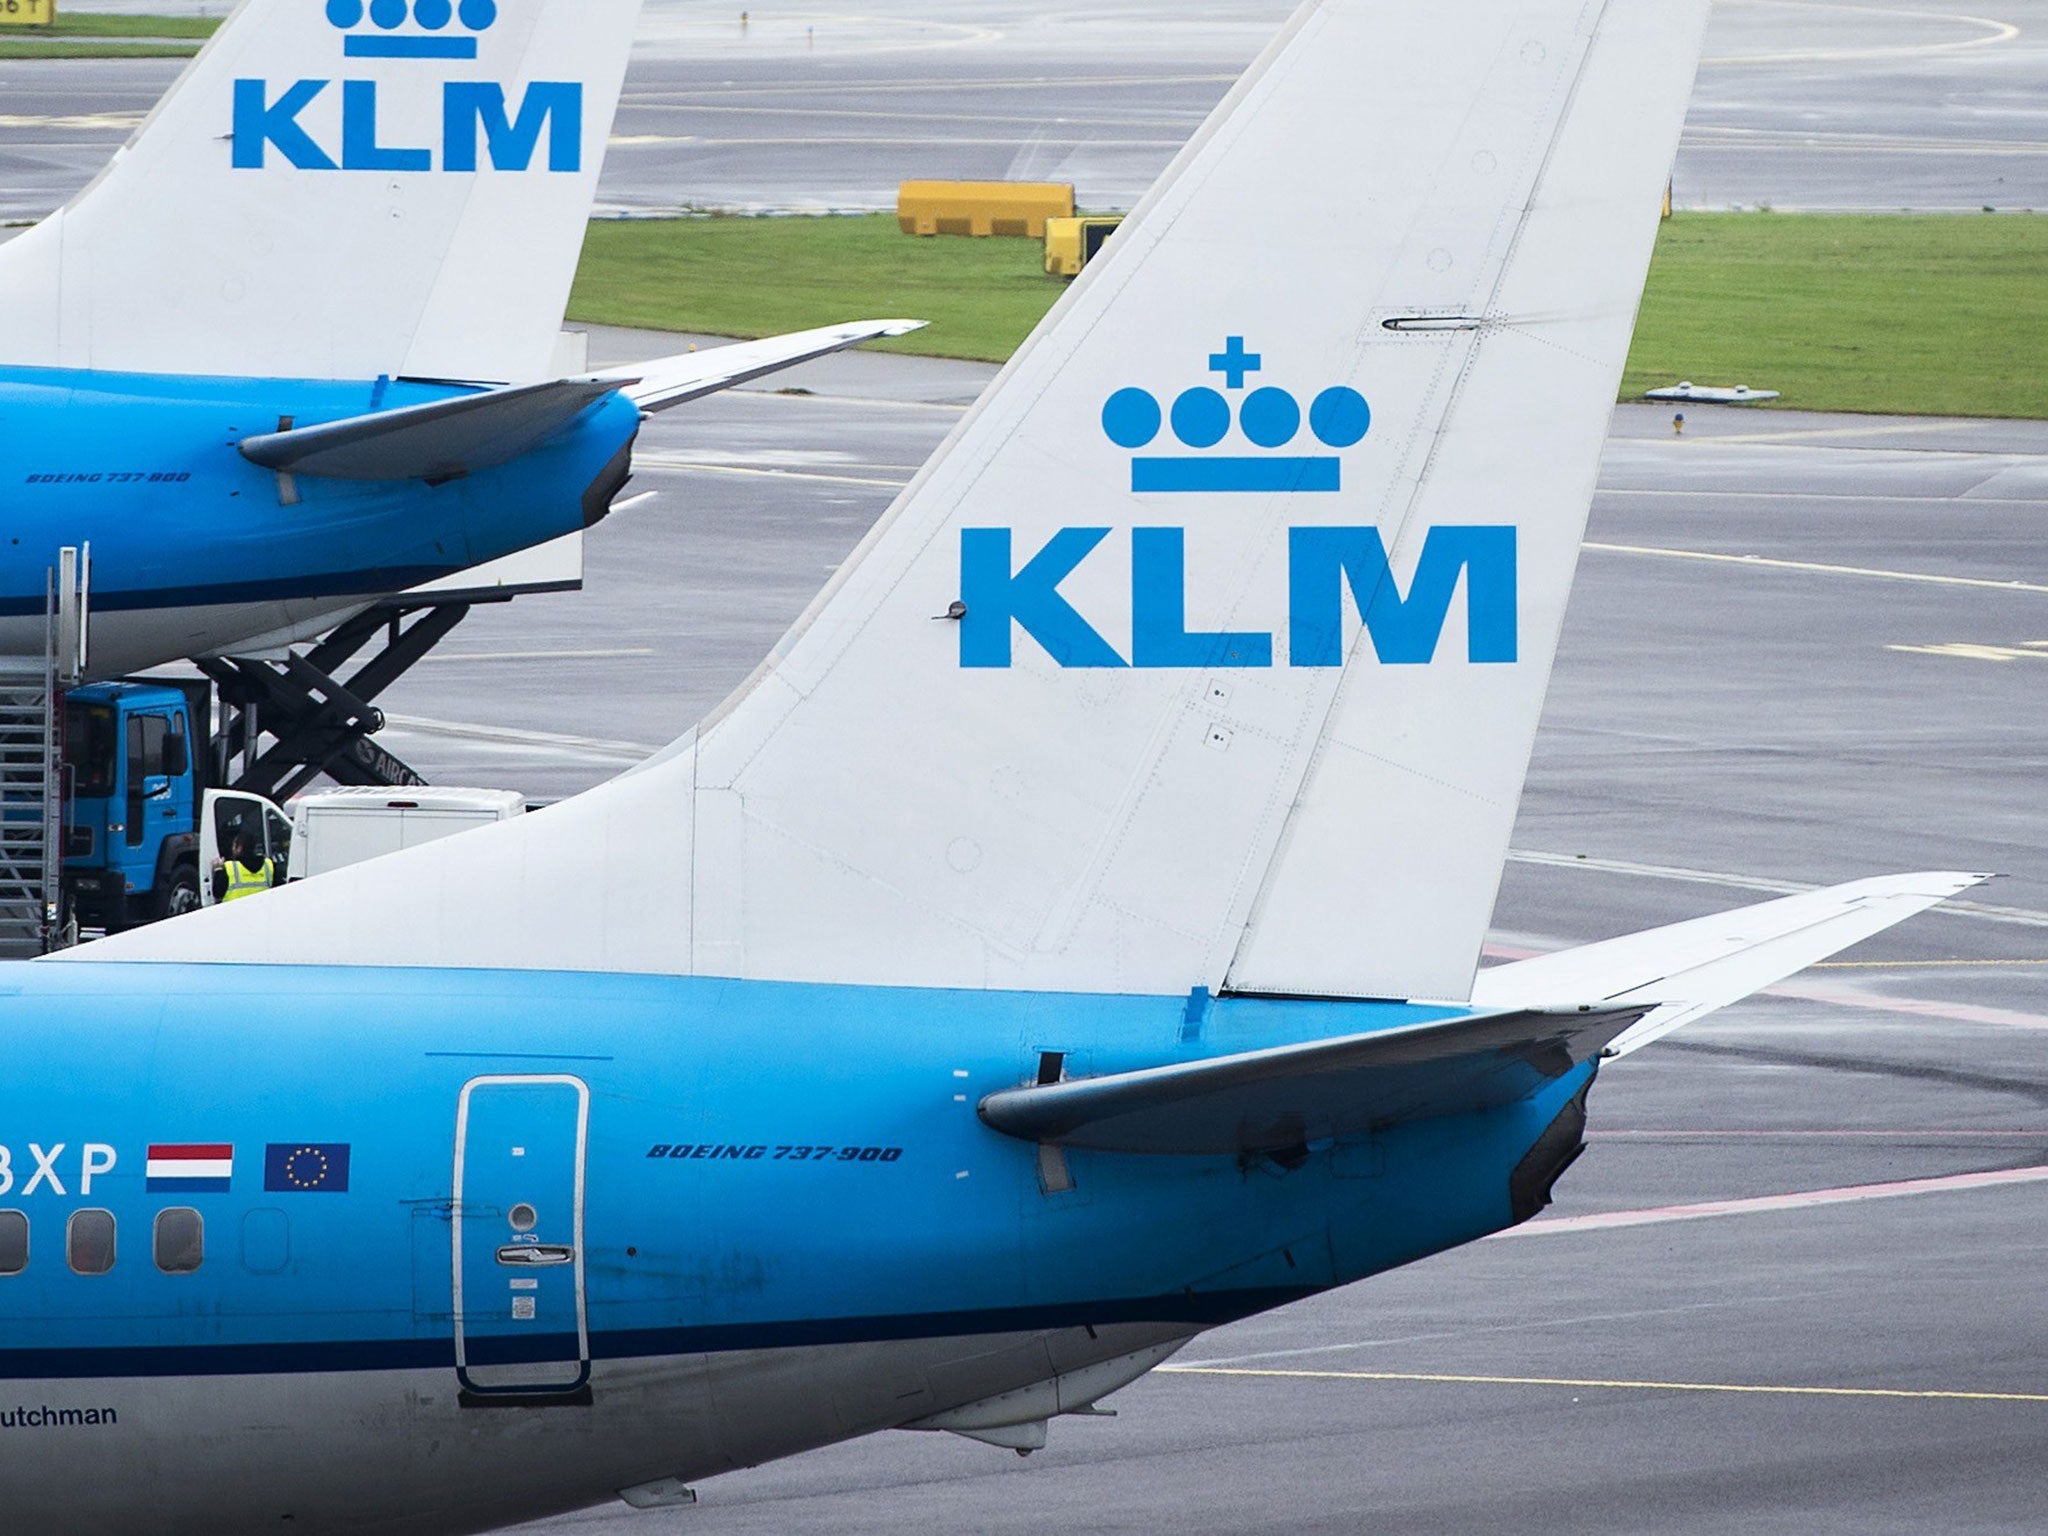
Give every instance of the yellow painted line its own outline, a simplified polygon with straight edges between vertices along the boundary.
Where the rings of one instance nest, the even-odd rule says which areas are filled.
[[[2037,1403],[2048,1404],[2048,1393],[1920,1389],[1831,1387],[1822,1386],[1542,1377],[1441,1373],[1352,1371],[1208,1366],[1191,1364],[1159,1366],[1157,1374],[1172,1374],[1318,1380],[1346,1380],[1440,1384],[1530,1386],[1564,1388],[1874,1399]]]
[[[1957,424],[1951,419],[1821,428],[1797,428],[1692,436],[1682,440],[1687,450],[1703,445],[1746,444],[1854,439],[1933,433],[1954,430]],[[1986,454],[1980,450],[1945,450],[1958,457],[2014,457],[2018,455]],[[1661,444],[1671,442],[1668,438],[1649,439]],[[1923,456],[1927,450],[1910,450]],[[1668,402],[1651,402],[1660,406]]]
[[[1749,554],[1733,554],[1660,547],[1587,542],[1581,547],[1591,551],[1646,556],[1889,581],[2014,592],[2048,594],[2048,585],[2024,582],[1788,560]]]

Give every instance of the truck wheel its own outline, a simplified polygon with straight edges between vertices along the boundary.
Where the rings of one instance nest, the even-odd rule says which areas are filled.
[[[157,918],[173,917],[198,909],[201,903],[196,864],[180,863],[175,867],[170,880],[159,894],[157,904]]]

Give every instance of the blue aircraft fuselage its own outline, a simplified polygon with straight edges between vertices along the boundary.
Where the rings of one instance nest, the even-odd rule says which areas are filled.
[[[639,412],[617,395],[601,400],[539,447],[504,465],[440,483],[284,477],[245,460],[235,446],[246,437],[471,393],[465,386],[384,380],[362,382],[186,377],[0,367],[0,486],[8,487],[6,542],[0,545],[0,654],[42,654],[46,574],[61,546],[91,544],[92,666],[100,674],[124,672],[338,619],[363,603],[575,531],[602,516],[624,475]]]
[[[1167,998],[928,991],[625,975],[88,963],[0,970],[0,1157],[0,1510],[42,1536],[129,1531],[141,1478],[162,1536],[292,1530],[455,1533],[587,1504],[668,1477],[698,1477],[950,1410],[1069,1372],[1169,1349],[1197,1331],[1478,1238],[1528,1214],[1528,1164],[1573,1150],[1590,1064],[1507,1108],[1409,1123],[1283,1159],[1068,1152],[1069,1189],[1048,1193],[1037,1148],[991,1131],[976,1115],[982,1096],[1031,1080],[1043,1052],[1066,1052],[1071,1074],[1111,1072],[1443,1017],[1460,1010],[1394,1004]]]

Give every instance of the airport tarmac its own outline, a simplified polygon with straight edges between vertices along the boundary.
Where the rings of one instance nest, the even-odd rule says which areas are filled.
[[[1927,866],[2000,870],[2008,877],[1610,1068],[1592,1095],[1592,1142],[1541,1224],[1210,1335],[1113,1401],[1118,1420],[1065,1420],[1031,1460],[943,1436],[894,1433],[706,1483],[699,1508],[647,1515],[610,1507],[534,1527],[560,1533],[1203,1531],[1968,1532],[2048,1529],[2048,1292],[2034,1272],[2048,1254],[2048,817],[2043,692],[2048,683],[2048,423],[1873,419],[1692,407],[1680,438],[1665,408],[1619,410],[1492,936],[1495,959],[1607,936],[1816,884]],[[856,354],[753,388],[695,403],[651,424],[634,493],[655,493],[594,530],[586,592],[478,612],[386,701],[408,721],[391,742],[435,778],[571,791],[685,727],[744,677],[991,374],[976,365]],[[619,362],[670,339],[599,332],[593,355]],[[497,736],[449,734],[479,720]]]
[[[2048,838],[2041,666],[2048,666],[2048,424],[1887,420],[1693,408],[1679,437],[1665,408],[1619,411],[1492,937],[1495,959],[1580,942],[1827,882],[1925,866],[1997,869],[2009,877],[1611,1067],[1593,1093],[1591,1144],[1541,1223],[1196,1340],[1173,1365],[1112,1399],[1120,1418],[1056,1422],[1050,1448],[1028,1460],[942,1435],[889,1434],[706,1483],[700,1508],[642,1515],[614,1506],[532,1527],[561,1534],[966,1531],[1903,1533],[2048,1529],[2048,1290],[2035,1279],[2048,1174]],[[391,745],[438,781],[503,784],[552,798],[598,782],[687,727],[744,678],[990,377],[984,367],[856,355],[682,408],[649,425],[630,504],[592,533],[585,592],[480,610],[388,696]],[[928,6],[799,43],[793,18],[759,10],[745,37],[706,6],[654,6],[683,30],[642,50],[617,154],[605,190],[618,203],[883,201],[914,153],[951,154],[945,174],[1081,174],[1084,196],[1108,203],[1157,168],[1284,5],[1176,5],[1172,44],[1148,5],[1004,28],[993,9]],[[1823,206],[2048,206],[2039,0],[1977,19],[1891,6],[1757,4],[1723,4],[1707,69],[1680,164],[1681,202]],[[33,213],[81,183],[175,71],[174,64],[0,65],[0,186]],[[668,339],[602,333],[596,362],[667,351]]]
[[[1288,13],[1291,0],[1141,0],[1106,10],[1028,5],[1016,0],[894,0],[856,15],[726,0],[649,0],[600,194],[608,210],[887,208],[901,180],[919,176],[1071,179],[1089,208],[1129,208]],[[1682,207],[2045,209],[2048,201],[2048,0],[2002,0],[1986,15],[1929,7],[1926,0],[1719,0],[1674,176]],[[0,61],[0,219],[40,218],[93,176],[181,68],[177,60]],[[218,12],[221,0],[92,0],[92,9]]]

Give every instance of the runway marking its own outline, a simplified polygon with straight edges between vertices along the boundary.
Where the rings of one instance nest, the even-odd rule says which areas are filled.
[[[642,134],[612,137],[609,142],[612,147],[636,147],[666,145],[693,145],[714,148],[821,148],[866,147],[918,150],[929,150],[953,147],[984,147],[1011,150],[1041,149],[1048,143],[1069,143],[1070,137],[1037,134],[1008,137],[971,138],[960,136],[890,136],[728,137],[684,134]],[[1092,149],[1177,150],[1184,146],[1184,139],[1119,139],[1093,138],[1070,140]]]
[[[796,25],[801,21],[809,28],[805,56],[817,52],[815,34],[820,27],[849,29],[827,39],[824,53],[835,57],[929,51],[1000,42],[1006,34],[1000,29],[980,24],[827,13],[808,13],[782,21],[764,21],[759,36],[766,46],[794,50]],[[677,44],[700,51],[706,44],[730,43],[749,35],[744,25],[736,32],[727,24],[676,19],[665,24],[649,19],[635,36],[638,44]],[[861,37],[857,31],[863,27],[878,29],[878,36]],[[938,37],[903,35],[934,31],[946,34]]]
[[[1733,554],[1662,547],[1615,544],[1587,541],[1582,547],[1589,551],[1655,557],[1907,583],[2027,593],[2048,593],[2048,585],[2017,581],[1798,561],[1752,554]]]
[[[1956,418],[1945,418],[1938,420],[1824,428],[1802,428],[1742,433],[1705,435],[1683,439],[1685,446],[1816,441],[1830,439],[1855,439],[1896,435],[1926,434],[1956,429]],[[1979,450],[1945,450],[1961,456],[1977,456]],[[1673,441],[1667,437],[1640,440],[1665,445]],[[1909,450],[1918,453],[1924,450]]]
[[[1833,1294],[1827,1289],[1754,1295],[1720,1296],[1713,1300],[1632,1308],[1624,1310],[1540,1316],[1512,1322],[1442,1328],[1295,1348],[1252,1351],[1196,1362],[1208,1366],[1242,1365],[1362,1350],[1394,1348],[1495,1335],[1541,1331],[1563,1328],[1582,1330],[1593,1326],[1730,1309],[1754,1310],[1791,1301],[1823,1299]]]
[[[1724,1128],[1701,1130],[1587,1130],[1586,1141],[1916,1141],[2048,1141],[2048,1125],[2038,1130],[1959,1130],[1953,1126],[1930,1126],[1924,1130],[1854,1130],[1850,1127],[1827,1130],[1770,1130],[1753,1126],[1739,1130]]]
[[[477,653],[460,653],[432,652],[419,659],[428,662],[487,662],[645,657],[656,654],[652,647],[633,647],[629,648],[598,648],[506,651]]]
[[[1776,894],[1801,894],[1825,888],[1820,884],[1716,872],[1689,867],[1510,848],[1507,861],[1542,867],[1574,868]],[[1928,911],[2030,927],[2048,927],[2048,912],[1950,897]]]
[[[680,457],[643,453],[635,456],[637,464],[679,472],[763,477],[898,489],[908,484],[908,480],[853,476],[812,471],[702,463]]]
[[[1884,1130],[1849,1128],[1811,1129],[1730,1128],[1710,1129],[1629,1129],[1588,1129],[1586,1139],[1649,1140],[1807,1139],[1913,1142],[1970,1140],[1983,1141],[2039,1141],[2048,1138],[2048,1128],[2037,1130],[2000,1130],[1941,1128],[1913,1130]]]
[[[1639,498],[1690,498],[1714,501],[1754,500],[1778,503],[1797,501],[1817,501],[1867,504],[1937,505],[1955,508],[1978,507],[2048,507],[2048,496],[1982,496],[1972,490],[1952,495],[1928,495],[1889,493],[1862,493],[1761,490],[1712,490],[1608,485],[1596,488],[1596,495]]]
[[[1667,1381],[1350,1370],[1214,1366],[1192,1363],[1159,1366],[1156,1374],[1315,1380],[1344,1380],[1433,1384],[1534,1386],[1587,1390],[1631,1390],[1693,1393],[1821,1397],[1865,1399],[2048,1403],[2048,1393],[2029,1393],[1927,1389],[1831,1387],[1795,1385]]]
[[[1914,970],[1932,967],[1981,967],[2048,966],[2048,959],[1959,959],[1946,958],[1908,961],[1860,962],[1822,961],[1813,963],[1806,969],[1909,970]]]
[[[588,757],[637,763],[658,751],[660,747],[642,743],[485,725],[409,715],[386,714],[387,724],[400,730],[484,742],[539,747]]]
[[[972,123],[992,126],[1009,122],[1041,131],[1075,128],[1154,128],[1162,130],[1184,125],[1192,131],[1206,115],[1198,110],[1116,118],[1030,115],[1006,116],[999,114],[971,112],[908,112],[877,109],[813,107],[762,107],[738,103],[729,105],[683,100],[671,102],[635,102],[634,111],[696,113],[789,118],[879,120],[895,123]]]
[[[1001,79],[929,79],[848,83],[834,87],[834,94],[845,95],[965,91],[977,94],[996,90],[1158,87],[1202,84],[1229,87],[1240,77],[1234,73],[1153,76],[1139,75],[1051,77],[1036,76]],[[668,96],[725,96],[798,95],[810,100],[820,93],[816,84],[786,84],[709,86],[684,92],[657,90],[627,93],[621,100],[629,104],[652,102]]]
[[[1766,1214],[1927,1194],[1962,1192],[2048,1181],[2048,1166],[1985,1171],[1772,1195],[1536,1220],[1492,1234],[1486,1241],[1525,1237],[1545,1237],[1756,1214]]]
[[[1790,63],[1836,62],[1933,56],[2009,42],[2021,36],[2020,28],[2007,22],[1964,14],[1904,10],[1852,4],[1826,3],[1822,0],[1723,0],[1727,3],[1757,5],[1771,8],[1871,15],[1889,19],[1901,17],[1963,24],[1986,29],[1985,35],[1945,42],[1883,46],[1855,49],[1820,49],[1772,54],[1702,59],[1702,66],[1722,66]]]
[[[2025,659],[2048,660],[2048,642],[2023,642],[2018,646],[2001,646],[1967,642],[1946,642],[1926,645],[1888,644],[1885,648],[1892,652],[1929,655],[2001,663]]]
[[[1969,154],[1992,158],[2034,158],[2048,153],[2048,143],[2034,141],[1923,137],[1885,134],[1700,125],[1685,129],[1681,142],[1695,152],[1725,149],[1751,154],[1761,151],[1852,154],[1945,155]]]
[[[145,115],[142,111],[121,111],[92,114],[0,114],[0,129],[44,128],[74,130],[131,131],[142,122]]]

